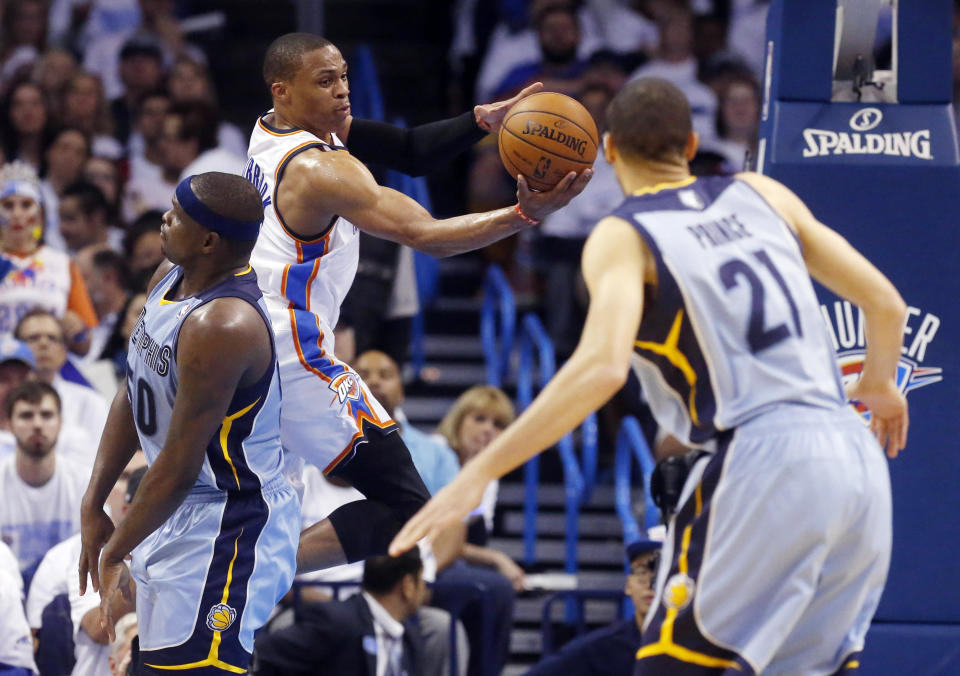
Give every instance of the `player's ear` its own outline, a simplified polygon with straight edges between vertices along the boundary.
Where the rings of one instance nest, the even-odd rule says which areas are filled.
[[[608,164],[613,164],[616,154],[616,150],[612,143],[612,139],[609,132],[604,132],[602,138],[602,144],[604,157]]]
[[[691,130],[688,136],[685,148],[684,155],[687,161],[689,162],[693,160],[699,147],[699,135],[695,130]]]
[[[221,236],[216,232],[212,231],[208,231],[201,242],[201,251],[206,254],[210,253],[216,249],[221,244],[222,240]]]
[[[272,98],[276,100],[286,100],[288,96],[288,85],[284,82],[274,82],[270,87]]]

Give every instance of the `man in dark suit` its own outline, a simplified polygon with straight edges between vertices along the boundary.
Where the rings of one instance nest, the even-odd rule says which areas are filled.
[[[362,584],[362,592],[344,601],[332,601],[307,605],[293,625],[260,635],[255,643],[253,673],[259,676],[323,674],[347,674],[359,676],[413,676],[417,675],[421,641],[416,624],[409,621],[423,602],[426,588],[422,575],[423,568],[418,549],[414,548],[399,557],[378,556],[366,560]]]
[[[644,539],[627,545],[627,556],[630,562],[631,571],[627,578],[624,591],[634,602],[635,617],[617,622],[572,640],[557,653],[546,657],[529,671],[524,676],[624,676],[632,674],[636,652],[641,644],[641,627],[654,595],[652,585],[659,559],[660,542]]]

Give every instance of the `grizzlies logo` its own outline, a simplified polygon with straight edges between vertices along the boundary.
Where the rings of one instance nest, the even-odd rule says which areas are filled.
[[[220,632],[224,631],[232,625],[236,617],[236,611],[230,606],[224,603],[218,603],[211,608],[206,619],[206,625],[211,631]]]
[[[663,595],[663,603],[669,609],[681,610],[689,605],[693,598],[696,586],[694,580],[684,573],[677,573],[669,578],[664,588]]]

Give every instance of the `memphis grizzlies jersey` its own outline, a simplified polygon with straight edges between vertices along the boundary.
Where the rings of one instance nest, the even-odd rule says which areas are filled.
[[[657,289],[645,294],[643,315],[631,364],[660,427],[685,443],[703,447],[716,436],[783,402],[830,408],[843,406],[845,399],[834,356],[797,236],[775,210],[748,184],[730,177],[691,178],[641,191],[629,197],[612,213],[634,225],[656,260]]]
[[[195,296],[177,300],[173,297],[183,275],[182,268],[176,266],[150,292],[130,339],[127,361],[127,388],[141,445],[149,464],[153,463],[163,447],[168,432],[178,385],[176,354],[181,326],[193,311],[216,298],[233,297],[242,299],[253,305],[269,328],[269,323],[255,272],[250,267]],[[253,385],[237,389],[220,426],[208,443],[203,464],[195,489],[204,487],[229,491],[257,490],[281,474],[282,457],[279,435],[280,389],[271,330],[272,367]]]
[[[264,221],[251,259],[277,330],[294,328],[316,333],[319,318],[320,341],[325,352],[332,354],[332,331],[337,323],[341,304],[352,284],[358,266],[359,238],[357,228],[343,218],[335,217],[328,223],[316,224],[323,234],[308,240],[300,238],[289,229],[277,205],[277,188],[290,161],[300,153],[313,148],[326,152],[347,152],[334,134],[330,145],[313,134],[298,128],[282,129],[267,123],[261,116],[251,135],[245,175],[260,191],[264,208]]]

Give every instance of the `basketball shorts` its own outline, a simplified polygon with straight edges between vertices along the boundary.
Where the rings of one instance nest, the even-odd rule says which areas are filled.
[[[300,530],[299,503],[293,490],[283,477],[268,483],[261,491],[229,493],[196,487],[175,512],[159,529],[146,538],[134,551],[130,570],[137,584],[136,599],[141,661],[148,673],[189,670],[198,674],[246,673],[254,643],[254,634],[266,621],[276,604],[292,585]]]
[[[335,357],[328,348],[332,345],[321,329],[316,315],[302,310],[284,310],[286,317],[273,316],[278,312],[271,306],[273,327],[275,332],[283,401],[281,417],[281,437],[288,466],[309,462],[327,474],[350,457],[358,444],[366,440],[366,432],[372,428],[385,432],[396,429],[396,424],[356,373],[346,364]]]
[[[644,622],[643,645],[637,654],[635,674],[699,674],[829,675],[854,668],[887,576],[891,551],[892,515],[888,468],[882,450],[852,409],[825,410],[799,406],[781,406],[742,425],[722,439],[717,453],[701,458],[692,469],[664,545],[654,601]]]

